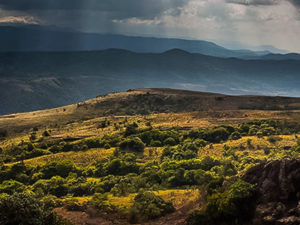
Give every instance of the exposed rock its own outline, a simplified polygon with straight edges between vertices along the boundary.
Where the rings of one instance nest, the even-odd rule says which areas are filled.
[[[299,203],[300,191],[300,160],[294,159],[290,160],[284,159],[280,160],[263,163],[252,168],[247,171],[243,178],[246,181],[252,184],[255,184],[258,196],[255,217],[252,224],[259,225],[300,225],[300,207]]]

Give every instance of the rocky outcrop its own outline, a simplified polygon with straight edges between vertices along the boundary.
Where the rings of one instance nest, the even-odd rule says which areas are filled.
[[[300,225],[300,206],[299,202],[300,198],[300,160],[296,159],[284,159],[268,162],[266,162],[249,169],[243,177],[244,180],[252,184],[256,184],[257,198],[257,202],[254,221],[253,219],[253,224],[258,225]]]

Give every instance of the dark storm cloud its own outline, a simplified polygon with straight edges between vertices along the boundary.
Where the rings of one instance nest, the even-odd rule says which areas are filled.
[[[300,8],[300,0],[288,0],[295,5],[295,6]]]
[[[274,5],[279,3],[281,1],[279,0],[225,0],[229,3],[241,4],[246,5]]]
[[[155,16],[168,9],[182,6],[189,1],[187,0],[0,0],[0,7],[6,10],[13,10],[27,12],[39,11],[54,10],[62,10],[69,11],[67,10],[92,11],[96,11],[100,12],[113,14],[116,18],[137,17],[142,17],[146,18]]]
[[[231,3],[246,5],[267,5],[275,5],[283,1],[288,1],[292,3],[295,7],[299,7],[300,9],[300,0],[226,0],[226,2]]]

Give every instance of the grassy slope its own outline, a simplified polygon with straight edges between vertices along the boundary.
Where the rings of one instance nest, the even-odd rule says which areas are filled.
[[[131,91],[106,95],[80,103],[59,108],[32,112],[28,113],[13,114],[0,117],[0,128],[9,129],[11,133],[25,131],[33,127],[59,127],[78,122],[90,121],[93,125],[92,119],[109,116],[118,116],[142,114],[175,113],[198,112],[194,117],[206,117],[219,120],[237,117],[254,117],[259,119],[266,114],[269,118],[271,112],[273,117],[291,117],[295,116],[299,119],[298,109],[300,111],[300,98],[273,97],[261,96],[229,96],[218,94],[187,91],[168,89],[140,89]],[[288,112],[274,112],[277,110],[297,110]],[[268,110],[268,112],[252,112],[252,110]],[[246,112],[251,111],[249,116]],[[270,110],[274,110],[273,114]],[[176,120],[172,125],[176,124]]]

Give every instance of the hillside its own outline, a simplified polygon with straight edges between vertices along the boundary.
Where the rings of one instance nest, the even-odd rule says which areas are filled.
[[[34,213],[34,219],[41,224],[47,224],[51,218],[52,224],[67,225],[105,224],[112,225],[144,224],[149,225],[224,225],[240,224],[263,225],[278,223],[285,225],[299,223],[297,207],[299,188],[299,160],[300,146],[300,98],[257,96],[236,96],[163,88],[132,89],[126,92],[113,93],[75,104],[52,109],[0,116],[0,224],[29,222],[33,219],[26,214]],[[15,216],[6,218],[7,213]]]
[[[300,98],[261,96],[234,96],[210,93],[173,89],[154,88],[150,89],[141,89],[129,90],[126,92],[113,93],[75,104],[54,109],[45,110],[27,113],[15,114],[0,117],[0,128],[5,128],[11,130],[21,131],[37,126],[52,126],[57,123],[62,124],[66,124],[70,122],[93,119],[98,117],[113,116],[122,116],[147,115],[165,113],[174,113],[197,112],[203,115],[216,115],[216,117],[223,118],[221,113],[218,117],[217,111],[251,111],[255,110],[260,111],[266,110],[271,111],[283,111],[283,115],[286,110],[300,110]]]
[[[249,95],[253,94],[268,95],[300,96],[298,72],[300,68],[300,63],[296,60],[245,60],[233,58],[220,58],[198,54],[193,54],[177,49],[158,54],[138,53],[115,49],[92,52],[46,52],[0,53],[0,115],[18,112],[32,111],[66,105],[86,100],[101,94],[105,94],[115,91],[125,91],[129,89],[153,87],[164,87],[239,95]]]

